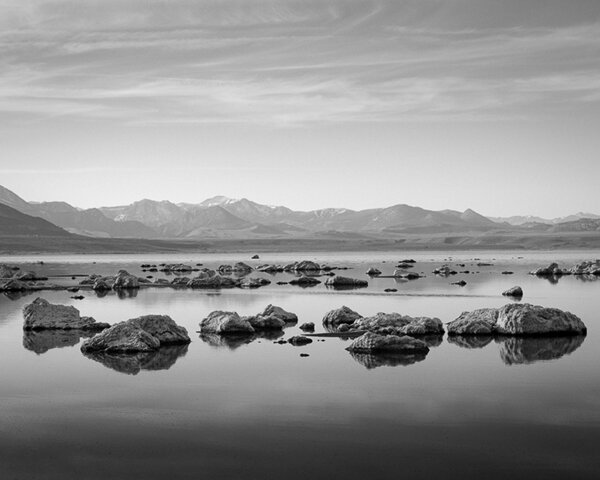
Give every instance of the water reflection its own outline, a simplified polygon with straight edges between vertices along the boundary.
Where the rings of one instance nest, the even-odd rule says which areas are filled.
[[[244,345],[247,345],[259,339],[271,340],[275,340],[283,336],[284,332],[281,330],[273,330],[256,333],[229,335],[208,334],[202,333],[198,335],[200,339],[212,347],[219,348],[227,348],[231,350],[235,350]]]
[[[427,353],[379,353],[375,354],[365,353],[349,352],[353,359],[358,363],[370,370],[376,368],[384,366],[389,366],[393,367],[400,366],[408,366],[425,360]]]
[[[25,349],[32,351],[39,355],[47,352],[52,349],[74,346],[78,344],[81,338],[88,338],[96,332],[88,332],[80,330],[45,330],[43,331],[25,331],[23,334],[23,345]]]
[[[456,345],[462,348],[473,349],[478,349],[483,348],[493,341],[493,336],[489,335],[483,336],[481,335],[477,336],[473,335],[467,336],[453,335],[448,337],[448,343]]]
[[[502,338],[498,340],[501,360],[507,365],[531,364],[538,362],[559,359],[564,356],[572,353],[582,345],[585,339],[585,335],[571,336],[537,337],[534,338],[512,337]]]
[[[144,370],[149,371],[168,370],[176,363],[177,359],[185,355],[188,349],[188,344],[162,347],[157,351],[132,354],[124,354],[101,352],[91,352],[83,353],[86,357],[98,362],[109,368],[121,373],[131,375],[135,375]]]

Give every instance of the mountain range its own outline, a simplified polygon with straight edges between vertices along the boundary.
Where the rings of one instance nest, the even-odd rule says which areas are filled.
[[[277,238],[333,238],[337,236],[347,238],[391,238],[411,234],[469,233],[476,234],[517,230],[531,232],[600,231],[600,215],[582,214],[566,217],[564,221],[539,219],[535,217],[489,218],[469,209],[463,212],[452,210],[435,211],[402,204],[383,208],[360,210],[329,208],[310,211],[295,211],[283,206],[267,206],[245,199],[233,199],[222,196],[213,197],[196,204],[144,199],[128,205],[81,209],[64,202],[27,202],[12,191],[0,186],[0,202],[5,216],[1,217],[0,234],[11,234],[10,229],[20,232],[31,231],[37,220],[40,232],[59,227],[58,231],[93,237],[117,238],[180,239],[194,240],[216,238],[238,239]],[[10,228],[3,218],[12,218]],[[14,209],[12,217],[7,213]],[[40,219],[47,221],[41,225]],[[15,227],[20,221],[21,227]]]

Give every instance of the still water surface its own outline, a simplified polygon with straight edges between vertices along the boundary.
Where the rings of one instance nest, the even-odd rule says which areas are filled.
[[[114,274],[120,267],[143,276],[140,264],[184,262],[212,267],[241,260],[253,265],[306,259],[353,268],[340,274],[368,279],[364,273],[371,265],[390,275],[399,259],[414,258],[418,262],[413,269],[428,277],[405,283],[389,278],[371,279],[368,289],[338,292],[320,286],[304,289],[274,282],[291,279],[290,274],[257,274],[273,280],[272,285],[254,291],[226,290],[219,292],[144,288],[132,296],[84,294],[85,300],[71,300],[69,292],[43,292],[32,295],[0,296],[0,475],[1,479],[250,478],[389,478],[393,476],[464,478],[598,478],[600,429],[600,337],[599,330],[600,282],[565,277],[554,283],[527,275],[527,271],[556,259],[565,265],[600,257],[599,252],[524,253],[520,252],[461,252],[447,262],[458,270],[477,272],[445,278],[433,276],[430,271],[446,262],[448,253],[384,253],[278,254],[251,261],[245,255],[111,256],[38,257],[45,265],[29,264],[31,258],[8,257],[0,259],[51,276],[84,273]],[[319,332],[324,313],[345,304],[365,316],[381,311],[438,317],[447,323],[466,310],[504,305],[510,301],[499,294],[517,283],[526,291],[523,301],[568,310],[580,316],[589,328],[587,338],[464,341],[442,338],[423,360],[408,365],[370,357],[354,357],[344,350],[349,341],[333,337],[302,347],[275,344],[272,337],[250,341],[203,339],[197,334],[198,322],[213,310],[234,310],[244,315],[257,313],[271,302],[299,315],[300,323],[314,321]],[[73,335],[23,334],[21,309],[38,295],[54,303],[71,304],[98,321],[113,323],[149,313],[167,314],[190,331],[192,344],[155,355],[123,358],[87,358],[79,351],[80,339]],[[284,339],[301,332],[297,326],[285,329]],[[450,284],[461,279],[468,281],[465,288]],[[478,261],[491,262],[494,266],[476,267]],[[383,293],[384,288],[398,288],[398,293]],[[60,284],[64,276],[50,279]]]

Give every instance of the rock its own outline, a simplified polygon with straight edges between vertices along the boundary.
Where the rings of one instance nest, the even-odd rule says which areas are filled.
[[[190,338],[187,331],[184,327],[177,325],[175,321],[169,316],[165,315],[145,315],[126,321],[133,325],[136,325],[159,340],[162,346],[167,345],[177,345],[190,343]]]
[[[177,287],[187,287],[191,280],[189,277],[178,277],[173,279],[170,283],[172,286]]]
[[[288,338],[288,343],[295,346],[301,346],[309,344],[313,342],[311,338],[303,336],[294,336],[289,339]]]
[[[160,271],[165,272],[175,272],[179,273],[184,272],[190,272],[194,269],[191,266],[183,264],[161,264],[162,269],[161,267]]]
[[[46,300],[38,297],[35,301],[23,308],[24,319],[23,330],[70,330],[74,329],[83,330],[102,330],[111,326],[106,323],[96,322],[92,317],[81,317],[79,310],[72,306],[68,306],[51,304]]]
[[[571,313],[552,308],[548,308],[526,304],[519,304],[513,303],[497,309],[482,309],[471,312],[465,312],[455,320],[447,325],[449,335],[488,335],[492,334],[511,335],[552,335],[556,334],[569,335],[586,334],[586,325],[576,316]]]
[[[201,275],[192,279],[187,282],[187,287],[192,288],[212,289],[231,288],[238,286],[238,282],[236,280],[216,274],[213,276]]]
[[[434,269],[432,273],[442,276],[448,276],[457,274],[457,272],[453,270],[452,270],[449,266],[445,265],[444,266]]]
[[[287,324],[293,324],[297,323],[298,319],[297,315],[291,312],[289,312],[280,307],[270,304],[258,315],[269,317],[267,316],[273,316],[282,320]]]
[[[228,275],[232,273],[233,271],[233,267],[230,265],[220,265],[217,269],[218,272],[223,275]]]
[[[357,279],[336,275],[332,277],[327,279],[325,283],[326,286],[337,288],[357,288],[364,287],[368,286],[368,282],[364,280]]]
[[[549,265],[550,266],[539,268],[529,273],[536,276],[543,277],[561,276],[565,274],[565,271],[560,268],[557,263],[553,263]]]
[[[85,341],[81,347],[82,352],[94,352],[98,351],[118,353],[137,352],[150,352],[156,350],[160,347],[160,341],[156,338],[136,325],[126,322],[120,322],[105,330],[99,334]]]
[[[523,297],[523,291],[521,287],[519,286],[515,286],[503,292],[502,295],[505,296],[521,298]]]
[[[383,290],[385,291],[384,292],[390,293],[397,292],[398,290],[394,288],[387,288]]]
[[[311,261],[305,260],[294,264],[293,270],[297,272],[306,272],[308,271],[313,272],[320,271],[321,269],[320,265],[318,263]]]
[[[500,273],[503,275],[511,275],[515,273],[512,271],[504,271]]]
[[[397,265],[396,264],[396,268],[401,269],[405,269],[414,268],[414,265],[411,263],[406,262],[402,262]]]
[[[301,357],[309,357],[309,354],[305,353],[301,353],[300,356]]]
[[[323,318],[322,322],[325,327],[336,327],[341,324],[352,324],[356,320],[362,318],[360,314],[352,310],[346,306],[342,306],[341,308],[328,312]]]
[[[480,262],[476,264],[478,267],[489,266],[493,266],[493,264],[491,263]]]
[[[213,311],[205,318],[200,323],[200,331],[203,333],[230,334],[241,334],[254,333],[254,329],[247,319],[243,319],[235,312],[217,311]]]
[[[455,320],[447,324],[448,335],[492,335],[494,331],[494,327],[497,320],[498,309],[492,308],[485,308],[468,312],[464,312]]]
[[[27,271],[29,272],[16,273],[13,278],[24,282],[35,281],[43,281],[48,280],[48,278],[43,276],[41,276],[32,271]]]
[[[66,289],[68,292],[74,293],[77,293],[79,290],[79,288],[77,287],[70,287]]]
[[[306,276],[302,276],[298,278],[290,281],[289,280],[289,284],[294,285],[302,286],[303,287],[314,286],[321,283],[321,281],[313,277]]]
[[[408,280],[413,280],[417,279],[422,278],[422,275],[419,274],[414,272],[410,272],[405,274],[400,274],[399,276]],[[396,270],[394,273],[394,276],[396,276]]]
[[[440,335],[444,333],[443,324],[439,318],[421,317],[412,317],[395,313],[383,313],[379,312],[375,316],[358,319],[349,326],[353,330],[365,331],[382,334],[403,335]]]
[[[404,259],[399,262],[400,263],[413,264],[417,262],[413,259]]]
[[[402,353],[417,352],[426,353],[430,350],[426,343],[422,341],[409,336],[384,335],[368,332],[356,339],[345,349],[351,352],[360,353],[389,353],[393,352]]]
[[[79,300],[83,300],[85,297],[82,295],[77,295],[69,297],[72,299]]]
[[[467,284],[467,282],[463,280],[461,280],[457,282],[453,282],[452,285],[462,286],[466,286]]]
[[[233,267],[233,271],[237,274],[245,274],[249,273],[253,271],[253,268],[243,262],[237,262]]]
[[[381,275],[382,272],[376,268],[372,267],[367,270],[366,274],[370,276],[374,276]]]
[[[4,264],[0,264],[0,279],[14,278],[13,277],[16,269],[17,271],[19,267],[14,267]]]
[[[135,276],[130,274],[124,270],[120,270],[117,275],[113,284],[113,289],[116,290],[137,289],[140,287],[139,283],[139,279]]]
[[[100,278],[99,278],[94,281],[92,288],[95,291],[108,291],[112,289],[111,285],[107,280]]]
[[[305,323],[301,324],[299,328],[304,331],[314,331],[315,329],[315,324],[312,322],[307,322]]]
[[[516,335],[566,334],[585,334],[587,330],[583,322],[576,316],[569,312],[565,312],[555,308],[547,308],[540,306],[536,306],[529,304],[509,304],[499,309],[496,325],[496,332],[501,334]]]
[[[585,261],[576,265],[570,269],[569,268],[569,273],[576,275],[589,275],[600,276],[600,260],[593,261]]]
[[[2,279],[0,282],[0,291],[11,292],[15,292],[28,290],[30,287],[25,283],[21,281],[14,279]]]
[[[256,331],[273,330],[281,330],[285,327],[286,323],[281,319],[273,315],[267,316],[259,315],[253,316],[241,317],[242,321],[247,321]]]
[[[258,259],[260,258],[258,254],[256,254],[252,256],[251,259]]]
[[[250,278],[243,280],[238,286],[241,288],[246,288],[250,289],[257,288],[267,285],[268,285],[272,282],[271,281],[263,278]]]

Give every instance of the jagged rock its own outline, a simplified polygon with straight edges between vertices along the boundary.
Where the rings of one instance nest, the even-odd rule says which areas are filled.
[[[237,274],[245,274],[249,273],[253,271],[253,268],[243,262],[237,262],[233,267],[233,271]]]
[[[273,316],[282,320],[287,324],[293,324],[297,323],[298,319],[297,315],[291,312],[289,312],[280,307],[270,304],[258,315],[267,317],[269,316]]]
[[[511,297],[522,298],[523,296],[523,291],[521,287],[519,286],[515,286],[503,292],[502,295]]]
[[[321,281],[313,277],[305,276],[303,276],[296,279],[291,280],[288,284],[294,285],[303,286],[301,287],[313,286],[321,283]]]
[[[567,272],[560,268],[557,263],[553,263],[548,266],[540,268],[530,272],[531,275],[542,277],[562,276]]]
[[[138,278],[124,270],[120,270],[117,275],[113,284],[113,290],[120,290],[137,289],[140,287]]]
[[[326,314],[323,319],[322,322],[325,327],[331,327],[335,328],[342,324],[352,324],[358,319],[363,317],[358,313],[346,306],[343,306],[339,308],[331,311]]]
[[[492,335],[494,331],[494,327],[497,320],[498,309],[492,308],[485,308],[468,312],[464,312],[455,320],[447,324],[448,335]]]
[[[0,291],[9,292],[15,292],[28,290],[30,287],[25,283],[21,281],[14,279],[2,279],[0,282]]]
[[[23,310],[24,318],[23,330],[70,330],[74,329],[83,330],[100,330],[108,328],[110,324],[97,322],[92,317],[81,317],[79,310],[72,306],[50,304],[47,300],[40,298],[36,298],[32,303],[25,306]]]
[[[18,267],[13,267],[8,265],[2,264],[0,264],[0,279],[14,278],[13,277],[14,275],[16,270],[18,270]]]
[[[367,331],[381,334],[404,335],[440,335],[444,333],[443,324],[439,318],[421,317],[412,317],[395,313],[383,313],[379,312],[375,316],[356,319],[350,326],[351,330]]]
[[[311,338],[303,336],[294,336],[290,338],[289,337],[288,342],[292,345],[297,346],[301,346],[309,344],[313,342]]]
[[[193,288],[213,289],[229,288],[233,288],[237,286],[238,282],[231,278],[221,276],[217,274],[213,276],[201,276],[191,279],[187,284],[188,287]]]
[[[265,316],[259,314],[255,316],[241,317],[242,320],[248,321],[253,328],[257,331],[272,330],[281,330],[285,327],[286,323],[281,319],[273,315]]]
[[[268,280],[263,278],[248,278],[244,280],[239,284],[239,287],[244,288],[252,289],[254,288],[258,288],[263,286],[268,285],[272,282]]]
[[[307,322],[305,323],[301,324],[299,328],[304,331],[314,331],[315,329],[315,324],[312,322]]]
[[[159,340],[162,346],[166,345],[183,344],[190,343],[190,338],[187,331],[184,327],[178,325],[170,316],[164,315],[145,315],[126,321],[137,326]]]
[[[326,280],[325,285],[336,288],[353,288],[364,287],[368,286],[368,282],[364,280],[357,279],[336,275]]]
[[[368,269],[366,273],[367,275],[374,276],[381,275],[382,272],[376,268],[372,267]]]
[[[576,265],[570,269],[569,268],[569,273],[576,275],[591,275],[600,276],[600,260],[593,261],[585,261]]]
[[[320,265],[317,263],[312,261],[304,260],[294,264],[293,270],[298,272],[302,272],[311,271],[311,272],[320,271],[321,269]]]
[[[106,280],[101,278],[99,278],[94,281],[92,288],[95,291],[108,291],[112,289],[112,287],[110,283]]]
[[[418,352],[426,353],[430,350],[426,343],[422,341],[409,336],[384,335],[368,332],[356,339],[345,349],[351,352],[360,353],[371,353],[386,352],[388,353],[395,352],[401,353]]]
[[[200,331],[203,333],[230,334],[236,334],[253,333],[255,330],[247,319],[243,319],[235,312],[217,311],[213,311],[205,318],[200,323]]]

